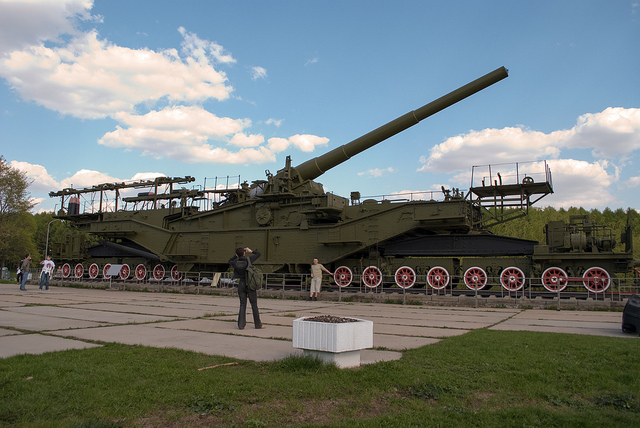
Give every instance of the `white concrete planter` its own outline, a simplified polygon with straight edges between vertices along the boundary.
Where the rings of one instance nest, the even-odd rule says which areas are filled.
[[[303,317],[293,320],[293,347],[303,349],[305,355],[310,355],[318,358],[326,362],[335,363],[339,368],[355,367],[360,366],[360,350],[373,347],[373,322],[355,318],[357,322],[346,322],[334,323],[330,322],[308,321],[311,317]]]

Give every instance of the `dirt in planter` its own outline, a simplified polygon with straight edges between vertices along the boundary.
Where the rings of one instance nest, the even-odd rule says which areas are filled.
[[[331,323],[339,323],[354,322],[358,322],[359,320],[351,318],[340,317],[328,315],[321,315],[313,317],[307,318],[304,320],[306,321],[322,322]]]

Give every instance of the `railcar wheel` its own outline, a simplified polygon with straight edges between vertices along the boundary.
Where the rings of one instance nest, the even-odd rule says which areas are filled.
[[[370,288],[376,288],[382,281],[382,274],[380,270],[375,266],[368,266],[363,272],[362,276],[362,280],[365,285]]]
[[[129,279],[128,278],[130,274],[130,268],[127,264],[123,264],[121,268],[119,273],[119,277],[123,280]]]
[[[543,273],[541,278],[544,288],[551,292],[555,292],[562,291],[566,288],[567,284],[567,273],[562,269],[558,267],[548,267]]]
[[[464,275],[464,282],[467,287],[472,290],[480,290],[484,288],[487,283],[487,275],[484,269],[477,267],[472,267],[467,269]]]
[[[111,265],[112,264],[108,263],[103,266],[103,270],[102,272],[105,279],[111,278],[111,275],[108,275],[108,272],[111,267]]]
[[[159,281],[163,279],[165,274],[165,268],[160,264],[158,264],[154,267],[153,272],[153,276],[155,280]]]
[[[70,275],[71,271],[71,267],[69,263],[65,263],[62,267],[62,274],[64,278],[68,278]]]
[[[346,287],[350,285],[352,281],[353,277],[353,273],[352,273],[351,269],[345,266],[341,266],[334,271],[334,280],[339,287]]]
[[[94,279],[98,276],[100,271],[99,266],[95,263],[94,263],[90,265],[88,271],[90,279]]]
[[[437,266],[430,269],[427,274],[427,284],[434,289],[439,290],[444,289],[448,285],[450,278],[448,272],[444,267]]]
[[[136,266],[135,271],[135,275],[136,279],[140,281],[144,279],[146,279],[145,278],[147,274],[147,270],[144,264],[140,264]]]
[[[178,266],[176,265],[174,265],[171,269],[171,278],[175,281],[179,281],[181,278],[182,277],[178,270]]]
[[[398,268],[394,275],[396,284],[403,289],[410,288],[415,284],[416,280],[416,274],[414,270],[410,267],[406,266],[401,266],[403,267]]]
[[[501,285],[505,290],[514,292],[522,289],[525,283],[525,276],[523,271],[516,267],[512,266],[504,269],[500,276]]]
[[[74,269],[74,274],[75,278],[82,278],[84,273],[84,268],[82,264],[81,263],[77,263]]]
[[[584,272],[583,277],[583,285],[590,291],[596,293],[600,293],[605,291],[609,288],[611,281],[610,276],[606,270],[602,268],[598,267],[591,267]]]

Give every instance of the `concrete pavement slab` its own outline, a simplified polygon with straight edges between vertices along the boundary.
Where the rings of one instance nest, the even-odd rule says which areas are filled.
[[[365,349],[366,350],[361,350],[360,356],[361,364],[370,364],[385,361],[399,360],[402,356],[402,352],[389,351],[385,351]]]
[[[374,332],[373,343],[374,347],[378,348],[379,347],[397,351],[402,351],[408,349],[414,349],[439,342],[440,339],[420,337],[399,336],[384,334],[375,334]]]
[[[531,309],[517,314],[514,318],[521,319],[532,319],[555,320],[577,320],[581,321],[590,320],[598,322],[621,322],[621,312],[589,311],[579,311],[535,310]]]
[[[89,343],[83,341],[38,334],[20,334],[22,335],[6,336],[1,338],[0,355],[0,359],[22,354],[40,354],[48,352],[60,351],[72,349],[84,349],[102,346],[97,344]]]
[[[426,337],[439,339],[449,337],[461,335],[471,331],[467,329],[437,328],[418,326],[408,326],[397,324],[392,325],[379,323],[374,323],[374,333],[402,336]]]
[[[3,328],[0,328],[0,337],[3,336],[7,336],[21,334],[24,334],[19,331],[10,329]]]
[[[73,307],[85,310],[93,310],[118,313],[130,313],[150,315],[156,315],[164,317],[187,318],[192,318],[201,317],[210,314],[210,308],[204,305],[197,307],[187,307],[180,305],[175,305],[170,303],[156,302],[152,302],[155,304],[141,304],[137,303],[99,303],[78,305]]]
[[[174,348],[198,352],[210,355],[220,355],[232,358],[259,361],[270,361],[282,359],[292,355],[301,355],[301,351],[293,348],[291,341],[279,340],[271,340],[253,336],[231,335],[206,332],[161,328],[155,325],[134,325],[116,326],[77,330],[72,330],[53,334],[59,334],[79,339],[92,340],[165,348]],[[266,332],[267,328],[259,332]]]
[[[621,331],[621,323],[609,323],[593,328],[585,328],[585,326],[565,327],[556,325],[550,326],[545,326],[537,324],[528,324],[507,323],[491,327],[492,330],[525,331],[545,332],[554,333],[562,333],[613,337],[628,338],[639,337],[635,335],[626,334]]]
[[[11,327],[20,330],[35,332],[40,332],[48,330],[58,330],[99,326],[104,324],[96,322],[75,319],[56,317],[50,317],[39,314],[34,314],[17,312],[6,310],[0,310],[0,326],[7,327]]]
[[[633,337],[632,335],[624,334],[621,330],[621,324],[622,314],[618,312],[575,311],[526,310],[501,323],[490,328],[494,330],[532,331],[592,335],[618,337]]]
[[[13,308],[6,311],[9,312],[29,314],[54,318],[60,318],[93,321],[99,323],[111,323],[115,324],[138,323],[146,323],[174,319],[171,317],[149,315],[132,312],[112,312],[97,310],[89,310],[55,306],[29,306],[25,307]]]
[[[620,328],[622,313],[616,312],[558,311],[522,309],[438,307],[376,303],[363,303],[259,298],[261,318],[267,329],[261,330],[252,329],[250,308],[247,316],[249,323],[244,330],[238,330],[236,324],[238,304],[237,296],[134,292],[113,290],[64,288],[54,286],[47,292],[33,291],[21,292],[15,287],[0,287],[0,356],[27,353],[36,353],[96,345],[88,341],[98,341],[184,349],[207,354],[259,361],[270,361],[301,354],[291,343],[293,320],[302,316],[329,315],[367,319],[374,322],[374,346],[387,348],[362,350],[361,357],[363,363],[402,358],[401,350],[424,346],[452,336],[463,334],[477,328],[562,332],[630,338],[638,335],[624,335]]]

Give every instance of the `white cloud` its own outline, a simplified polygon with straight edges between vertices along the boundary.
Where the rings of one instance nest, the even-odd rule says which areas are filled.
[[[492,180],[496,180],[497,164],[521,164],[525,161],[547,160],[553,176],[554,195],[547,196],[540,203],[561,207],[577,206],[592,207],[604,207],[621,203],[613,194],[613,186],[617,184],[624,168],[632,153],[640,149],[640,109],[610,108],[599,113],[585,114],[578,118],[575,126],[570,129],[544,133],[519,127],[474,131],[451,138],[432,148],[428,156],[421,157],[422,166],[417,171],[452,174],[451,183],[460,186],[469,186],[470,172],[474,165],[492,165],[494,169]],[[591,150],[591,155],[600,160],[590,161],[572,159],[563,152],[574,149]],[[640,186],[640,177],[632,177],[624,183],[627,187]],[[500,175],[505,179],[515,175],[515,170],[506,170]],[[473,186],[481,185],[478,180]],[[474,182],[478,178],[474,172]]]
[[[640,176],[634,176],[627,180],[626,185],[630,188],[634,188],[640,186]]]
[[[640,149],[640,109],[608,108],[598,114],[586,114],[579,117],[575,126],[569,130],[560,130],[547,134],[540,132],[514,127],[476,131],[450,138],[432,148],[429,155],[421,158],[423,165],[419,170],[438,173],[471,169],[472,165],[488,164],[495,163],[497,158],[501,162],[511,162],[559,158],[562,148],[592,148],[592,155],[601,158],[610,158]]]
[[[282,125],[283,121],[282,119],[278,119],[270,118],[271,119],[267,119],[264,123],[268,125],[276,125],[274,126],[279,127]]]
[[[329,142],[329,138],[314,136],[316,135],[302,134],[297,134],[287,139],[275,137],[268,140],[268,144],[270,149],[275,152],[280,152],[286,150],[288,147],[293,146],[304,152],[310,152],[315,150],[316,146],[324,146]]]
[[[29,188],[30,191],[41,192],[47,192],[69,188],[79,189],[105,183],[120,183],[130,181],[152,180],[157,177],[164,177],[166,174],[155,172],[139,172],[129,179],[115,178],[105,173],[93,170],[82,169],[74,173],[72,176],[64,178],[58,182],[51,176],[44,166],[36,164],[31,164],[27,162],[11,161],[10,164],[12,167],[25,172],[33,182]]]
[[[392,167],[382,169],[378,168],[370,169],[366,171],[360,172],[356,175],[360,176],[363,176],[380,177],[387,174],[396,172],[394,171],[396,170]]]
[[[31,164],[27,162],[11,161],[11,166],[25,172],[30,180],[34,180],[29,187],[29,191],[34,193],[45,194],[66,188],[80,189],[87,188],[100,184],[107,183],[119,183],[148,180],[152,180],[157,177],[163,177],[167,175],[156,172],[139,172],[135,174],[129,179],[121,179],[99,171],[84,169],[77,171],[72,175],[64,178],[59,182],[54,179],[49,173],[43,165]],[[44,208],[37,206],[40,204],[49,202],[51,198],[39,197],[30,198],[36,205],[33,209],[37,212],[42,212]],[[137,189],[123,189],[120,193],[121,197],[135,195]]]
[[[11,161],[10,166],[26,173],[29,178],[33,181],[29,188],[29,192],[47,192],[58,188],[59,184],[51,177],[44,166],[35,164],[31,164],[27,162]]]
[[[35,45],[27,49],[13,52],[0,63],[0,74],[24,99],[31,100],[49,109],[76,117],[93,119],[111,116],[124,112],[134,113],[137,105],[169,100],[174,102],[195,103],[209,99],[226,100],[234,89],[226,84],[227,79],[225,74],[216,70],[203,59],[200,52],[191,52],[195,55],[181,60],[174,51],[156,52],[146,49],[131,49],[114,45],[99,39],[97,33],[93,31],[75,37],[68,45],[58,48]]]
[[[98,143],[110,147],[119,147],[131,150],[141,151],[143,155],[155,158],[190,159],[190,162],[197,162],[197,158],[192,158],[194,151],[199,151],[201,146],[212,140],[226,140],[239,133],[251,124],[249,119],[236,120],[228,118],[220,118],[209,112],[198,107],[175,107],[157,111],[152,111],[144,115],[134,115],[126,113],[120,113],[115,116],[126,128],[118,126],[116,130],[105,134]],[[244,139],[238,136],[236,142]],[[253,140],[254,146],[257,141]]]
[[[224,48],[216,42],[212,42],[207,40],[201,39],[194,33],[190,33],[183,28],[185,27],[179,27],[178,30],[183,37],[182,49],[188,58],[194,58],[200,65],[208,66],[212,60],[218,63],[227,64],[232,64],[237,61],[228,53],[226,53]]]
[[[304,152],[310,152],[314,150],[316,146],[322,146],[326,145],[329,141],[329,139],[325,137],[319,137],[314,135],[304,134],[297,134],[289,138],[289,142],[294,146],[298,148]]]
[[[264,68],[259,66],[255,66],[251,68],[251,76],[252,80],[263,79],[267,77],[267,70]]]
[[[237,133],[230,139],[230,144],[243,147],[254,147],[258,146],[264,142],[264,137],[261,135],[247,135],[243,133]]]
[[[593,148],[592,153],[594,157],[603,158],[611,158],[640,149],[640,109],[629,109],[609,107],[602,112],[594,114],[585,114],[579,117],[577,125],[568,132],[563,145],[568,148]]]
[[[81,169],[75,173],[70,177],[65,178],[61,181],[60,188],[70,188],[79,189],[92,186],[103,183],[114,183],[124,181],[101,172],[93,170]]]
[[[22,98],[62,114],[84,119],[112,118],[120,122],[116,129],[103,135],[97,143],[110,147],[141,152],[143,156],[188,162],[243,163],[275,161],[274,153],[292,145],[303,151],[312,151],[318,145],[326,144],[328,139],[311,135],[298,135],[264,145],[264,137],[258,133],[245,132],[253,123],[248,119],[221,118],[203,108],[202,103],[213,100],[224,101],[229,99],[233,90],[225,73],[218,69],[219,65],[233,65],[237,60],[218,43],[200,38],[183,27],[177,28],[183,39],[180,49],[160,51],[122,47],[100,37],[97,29],[82,33],[73,26],[80,20],[100,19],[89,14],[94,4],[92,0],[36,0],[22,1],[0,0],[0,23],[8,24],[0,29],[0,35],[9,35],[0,56],[0,74]],[[265,78],[268,72],[262,67],[252,67],[253,78]],[[217,142],[239,147],[238,151],[216,146]],[[280,126],[283,120],[268,119],[265,124]],[[30,18],[39,25],[30,26]],[[30,31],[22,31],[21,24]]]
[[[0,56],[16,50],[24,49],[30,46],[39,44],[43,41],[48,40],[56,41],[61,34],[75,34],[74,19],[90,20],[89,19],[99,20],[100,18],[91,16],[90,11],[93,6],[93,0],[1,0],[0,5]]]
[[[217,163],[240,164],[246,164],[270,162],[275,161],[275,156],[267,147],[248,148],[244,148],[236,152],[231,152],[225,149],[219,148],[213,148],[208,145],[203,145],[198,147],[194,147],[189,150],[189,155],[181,160],[192,163],[198,161]]]
[[[619,202],[609,189],[616,179],[612,174],[608,173],[604,164],[600,162],[593,163],[569,159],[561,159],[548,161],[552,172],[554,194],[546,197],[540,202],[544,205],[566,208],[573,207],[596,207],[617,206]]]
[[[497,158],[501,162],[515,162],[525,160],[533,160],[543,158],[554,158],[559,156],[560,151],[557,147],[557,135],[550,135],[515,127],[508,127],[501,129],[487,129],[480,131],[472,131],[467,134],[449,138],[444,142],[432,148],[428,157],[422,157],[420,161],[424,164],[418,171],[428,171],[438,173],[465,170],[470,170],[473,165],[477,165],[495,163]]]
[[[290,145],[290,143],[288,139],[284,138],[274,137],[275,138],[270,138],[268,141],[268,145],[270,149],[274,152],[281,152],[287,149]]]

